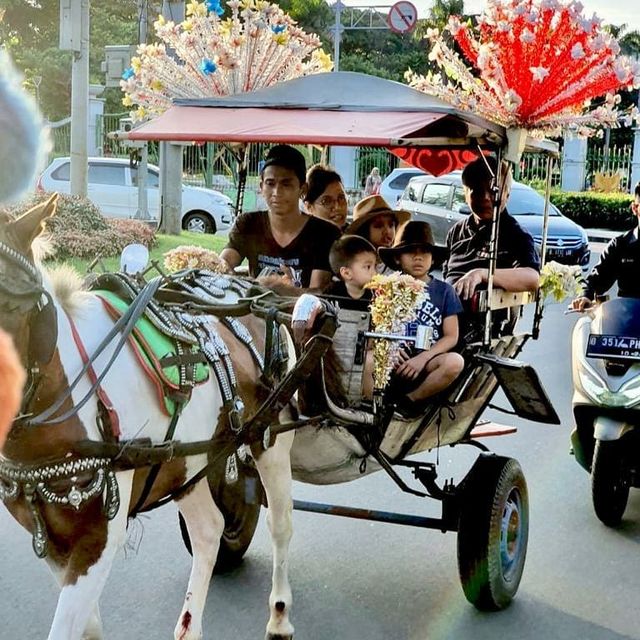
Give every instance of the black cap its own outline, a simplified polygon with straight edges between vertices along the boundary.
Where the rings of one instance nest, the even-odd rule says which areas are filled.
[[[481,158],[476,159],[465,167],[461,176],[462,185],[469,187],[473,187],[481,184],[490,185],[493,178],[496,174],[497,168],[497,160],[493,157]]]
[[[274,146],[269,150],[264,164],[262,169],[261,176],[268,166],[279,166],[293,171],[298,178],[301,184],[304,184],[306,180],[306,162],[302,153],[290,145],[280,144]]]

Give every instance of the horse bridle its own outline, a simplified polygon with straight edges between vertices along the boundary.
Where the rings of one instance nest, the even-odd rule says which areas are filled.
[[[26,287],[21,290],[11,286],[8,279],[0,279],[0,295],[4,295],[10,302],[5,305],[28,314],[35,312],[29,321],[30,332],[28,362],[28,369],[36,368],[51,361],[54,352],[57,339],[57,316],[51,295],[44,287],[41,273],[31,261],[24,255],[0,240],[0,256],[17,268],[27,276]]]

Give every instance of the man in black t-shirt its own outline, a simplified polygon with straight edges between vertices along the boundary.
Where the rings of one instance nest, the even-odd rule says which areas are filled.
[[[448,232],[446,242],[450,257],[443,267],[444,279],[452,285],[463,300],[471,298],[476,289],[488,281],[490,255],[489,251],[494,201],[491,185],[498,165],[494,158],[480,158],[466,166],[462,174],[462,180],[466,201],[472,212],[467,218],[458,222]],[[494,286],[510,291],[534,291],[538,288],[539,280],[540,261],[531,235],[521,227],[515,219],[505,211],[501,211],[499,222],[497,262],[494,277]]]
[[[232,270],[245,258],[249,261],[249,273],[266,286],[275,288],[281,293],[299,293],[299,288],[322,289],[330,282],[331,274],[328,258],[330,247],[341,233],[336,226],[324,220],[302,213],[299,207],[299,201],[304,192],[306,171],[305,160],[301,153],[289,145],[276,145],[269,152],[262,169],[260,187],[269,210],[246,213],[239,216],[230,232],[228,242],[220,256]]]

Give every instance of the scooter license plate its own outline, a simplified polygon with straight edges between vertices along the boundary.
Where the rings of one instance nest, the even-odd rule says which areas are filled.
[[[588,357],[612,359],[619,359],[640,360],[640,338],[624,336],[590,334],[587,344],[586,355]]]

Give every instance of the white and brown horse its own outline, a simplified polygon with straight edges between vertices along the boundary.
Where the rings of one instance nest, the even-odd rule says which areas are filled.
[[[0,484],[9,511],[27,530],[38,533],[38,518],[48,544],[46,559],[62,588],[48,640],[102,639],[98,602],[118,548],[125,542],[129,512],[141,497],[149,468],[119,471],[111,476],[117,485],[110,490],[120,498],[109,518],[105,511],[108,489],[99,482],[110,469],[88,458],[81,460],[71,454],[77,441],[100,441],[100,410],[89,374],[82,375],[62,405],[56,408],[84,366],[78,343],[91,355],[115,324],[96,295],[88,292],[64,293],[38,265],[33,246],[56,207],[54,198],[16,219],[5,216],[0,219],[0,327],[12,336],[23,364],[30,373],[23,408],[4,445],[2,464],[24,480],[26,472],[32,474],[30,491],[12,491],[6,482]],[[292,596],[288,579],[288,547],[292,532],[291,476],[289,455],[294,432],[279,435],[271,448],[252,450],[269,505],[267,518],[273,544],[273,577],[266,638],[282,640],[293,638],[293,629],[289,619]],[[205,477],[175,499],[186,523],[193,550],[193,563],[184,604],[173,635],[178,640],[202,639],[202,614],[224,524],[223,515],[214,502]],[[124,347],[100,384],[119,416],[120,441],[148,438],[153,444],[164,441],[170,419],[161,409],[153,383],[142,373],[131,350]],[[183,443],[205,441],[229,427],[221,390],[213,374],[208,382],[196,387],[177,424],[173,440]],[[210,319],[231,353],[239,393],[248,416],[254,413],[260,400],[259,369],[246,347],[214,317]],[[161,465],[156,481],[143,503],[147,505],[169,495],[201,471],[208,461],[205,453],[171,460]],[[265,340],[264,322],[250,315],[241,319],[261,350]],[[92,363],[98,375],[103,371],[115,347],[110,344]],[[47,327],[37,326],[44,298],[49,299]],[[56,414],[35,425],[28,416],[45,416],[52,406]],[[167,633],[156,629],[149,635],[162,636]],[[55,417],[63,415],[64,421],[55,424]],[[55,476],[63,468],[67,474]]]

